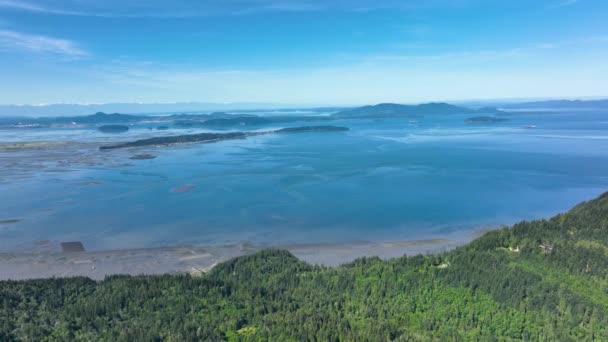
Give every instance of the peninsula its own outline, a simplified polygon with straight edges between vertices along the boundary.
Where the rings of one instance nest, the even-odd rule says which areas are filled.
[[[260,132],[239,132],[217,133],[206,133],[182,135],[165,137],[157,137],[138,140],[130,142],[113,145],[101,146],[100,150],[106,150],[133,147],[155,146],[191,143],[206,143],[217,142],[226,140],[243,139],[252,136],[268,134],[298,133],[305,132],[332,132],[347,131],[349,128],[334,126],[305,126],[301,127],[296,127]]]

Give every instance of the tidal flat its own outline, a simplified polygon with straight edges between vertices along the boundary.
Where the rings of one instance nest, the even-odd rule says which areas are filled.
[[[61,252],[59,244],[49,241],[40,241],[25,251],[0,253],[0,280],[18,280],[57,277],[69,277],[84,276],[98,280],[113,274],[147,275],[173,273],[188,273],[195,276],[208,272],[217,264],[235,257],[251,254],[269,246],[254,245],[247,243],[219,246],[180,246],[100,251],[71,252]],[[459,242],[443,239],[431,240],[379,242],[361,242],[345,244],[301,244],[272,247],[288,250],[297,257],[309,263],[327,266],[334,266],[350,262],[361,257],[377,256],[386,259],[407,255],[426,254],[446,251],[457,246]]]

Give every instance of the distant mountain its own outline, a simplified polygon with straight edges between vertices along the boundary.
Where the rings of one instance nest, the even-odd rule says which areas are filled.
[[[443,103],[430,103],[417,105],[385,104],[371,105],[352,109],[334,108],[337,112],[329,116],[311,115],[302,115],[302,110],[276,110],[282,115],[256,115],[257,110],[245,110],[232,113],[221,112],[203,113],[188,113],[157,115],[153,116],[116,113],[108,114],[101,112],[92,115],[76,116],[36,117],[0,117],[0,127],[44,127],[56,125],[69,125],[73,124],[82,125],[129,123],[143,122],[152,120],[162,122],[172,123],[178,127],[195,127],[200,126],[221,127],[247,126],[292,123],[292,122],[305,122],[328,121],[350,118],[362,119],[367,118],[418,117],[429,115],[471,114],[476,115],[504,115],[508,113],[489,107],[478,109],[474,109]],[[329,108],[321,109],[308,109],[307,112],[312,113],[321,112]]]
[[[138,114],[169,113],[188,112],[195,113],[217,111],[252,110],[250,109],[265,110],[290,110],[304,108],[306,106],[298,105],[292,105],[265,103],[213,103],[188,102],[184,103],[118,103],[96,104],[60,104],[38,105],[0,105],[0,116],[7,116],[18,117],[29,116],[46,117],[87,115],[88,114],[98,112],[115,113]]]
[[[442,114],[467,113],[465,109],[472,113],[471,108],[487,105],[496,106],[506,109],[528,108],[533,109],[558,108],[565,109],[608,109],[608,99],[602,100],[559,100],[524,102],[505,102],[499,101],[487,102],[466,102],[465,107],[441,103],[432,103],[417,105],[405,105],[390,103],[385,103],[372,106],[366,106],[352,109],[343,107],[317,107],[313,108],[301,105],[292,105],[265,103],[209,103],[195,102],[173,103],[118,103],[96,104],[60,104],[38,105],[0,105],[0,117],[50,117],[77,116],[100,112],[109,113],[142,114],[204,113],[216,111],[234,111],[254,113],[258,111],[281,111],[292,112],[302,110],[317,112],[337,112],[336,116],[367,116],[368,111],[376,113],[371,115],[390,116],[427,115]],[[485,114],[492,114],[488,109],[496,110],[492,108],[483,108]]]
[[[92,115],[68,117],[63,116],[59,117],[27,118],[29,117],[11,118],[0,119],[0,124],[28,125],[31,124],[41,125],[64,124],[86,124],[109,123],[122,123],[137,122],[150,119],[150,116],[141,116],[113,113],[115,114],[108,114],[100,112]]]
[[[602,109],[608,110],[608,99],[603,99],[601,100],[557,100],[541,101],[529,102],[506,104],[502,106],[502,108],[509,109],[558,109],[579,110]]]
[[[146,118],[146,117],[115,113],[111,114],[107,114],[102,112],[97,113],[92,115],[77,117],[63,117],[51,119],[51,120],[56,121],[69,121],[78,123],[82,124],[93,123],[101,123],[124,122],[136,122]]]
[[[222,112],[216,112],[208,114],[178,114],[158,116],[121,114],[118,113],[108,114],[101,112],[95,114],[82,116],[39,117],[18,117],[0,118],[0,126],[5,125],[23,126],[32,125],[41,126],[75,124],[85,125],[90,124],[132,123],[152,120],[168,122],[185,123],[192,123],[200,124],[206,120],[228,118],[238,118],[242,117],[246,118],[253,117],[257,118],[257,116],[248,114],[241,114],[235,115]],[[183,126],[192,126],[185,124]]]
[[[445,103],[431,103],[416,105],[406,105],[390,103],[384,103],[382,104],[366,106],[337,112],[331,116],[336,117],[410,117],[430,115],[468,114],[481,113],[486,113],[488,114],[501,112],[494,108],[485,108],[478,110],[457,106]]]

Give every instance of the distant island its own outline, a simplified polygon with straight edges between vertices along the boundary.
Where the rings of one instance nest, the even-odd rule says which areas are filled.
[[[152,114],[169,115],[175,113],[180,113],[197,114],[203,112],[213,112],[246,111],[250,112],[263,111],[299,111],[304,109],[310,111],[317,112],[338,111],[345,107],[304,107],[300,105],[290,105],[271,103],[249,102],[231,103],[181,102],[179,103],[115,103],[93,104],[75,104],[63,103],[39,105],[4,105],[0,104],[0,116],[23,117],[36,117],[81,116],[90,113],[100,112],[111,113],[137,114],[148,113]]]
[[[549,109],[556,110],[608,110],[608,99],[601,99],[597,100],[557,100],[537,101],[531,102],[511,103],[502,105],[501,107],[507,109],[516,109],[545,110]]]
[[[510,119],[496,117],[492,116],[478,116],[476,117],[472,117],[465,120],[466,123],[494,123],[507,121]]]
[[[206,133],[182,135],[165,137],[157,137],[138,140],[131,142],[124,143],[113,145],[101,146],[99,150],[107,150],[134,147],[156,146],[178,144],[204,142],[217,142],[226,140],[243,139],[252,136],[267,134],[296,133],[305,132],[329,132],[348,131],[347,127],[327,126],[304,126],[302,127],[294,127],[262,132],[239,132],[217,133]]]
[[[33,117],[50,118],[65,117],[66,119],[79,117],[91,113],[120,113],[127,115],[139,116],[144,113],[155,114],[155,116],[170,116],[180,112],[186,115],[198,115],[202,113],[228,113],[237,111],[241,113],[254,114],[258,112],[278,111],[293,112],[295,116],[299,111],[303,110],[321,113],[332,112],[336,113],[353,111],[361,113],[373,106],[364,106],[362,110],[346,106],[336,107],[318,107],[286,106],[264,103],[245,103],[223,104],[190,102],[186,103],[116,103],[83,105],[79,104],[20,105],[0,105],[0,117],[23,118]],[[523,108],[534,109],[558,108],[565,109],[608,109],[608,99],[599,99],[597,100],[556,100],[534,101],[523,101],[512,103],[506,103],[496,99],[495,103],[500,103],[500,107],[506,110]],[[408,105],[388,104],[376,105],[390,116],[394,110],[402,115],[411,113],[398,108],[390,109],[390,106],[405,106],[410,107],[425,106],[434,104]],[[497,109],[491,108],[480,110],[486,114],[491,114]],[[444,108],[449,111],[443,113],[450,113],[450,108]],[[434,110],[432,110],[426,114],[430,115]],[[463,113],[459,109],[457,113]]]
[[[475,113],[476,110],[444,103],[432,103],[416,105],[406,105],[390,103],[384,103],[382,104],[366,106],[353,109],[341,111],[332,115],[332,117],[365,118],[373,117],[374,118],[380,117],[384,118],[391,117],[418,117],[428,115],[439,115],[462,114]]]
[[[346,119],[393,118],[418,118],[426,116],[432,116],[462,114],[474,114],[493,115],[506,113],[495,108],[488,108],[474,109],[443,103],[431,103],[416,105],[409,105],[387,103],[370,106],[365,106],[356,108],[336,110],[333,114],[324,116],[295,114],[285,115],[259,116],[253,111],[246,113],[238,113],[216,112],[201,114],[181,114],[159,115],[155,116],[122,114],[118,113],[108,114],[101,112],[86,116],[69,116],[34,118],[8,118],[0,119],[0,127],[4,126],[16,128],[38,128],[58,125],[62,126],[83,125],[108,125],[142,123],[151,121],[160,123],[159,129],[168,129],[170,124],[177,128],[207,127],[212,128],[223,128],[247,126],[257,126],[300,122],[304,123],[324,121],[328,122]]]

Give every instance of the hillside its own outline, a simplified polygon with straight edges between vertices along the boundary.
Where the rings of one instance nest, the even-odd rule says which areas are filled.
[[[187,275],[148,276],[144,277],[116,276],[97,282],[84,278],[36,280],[17,282],[0,282],[0,340],[40,340],[47,336],[51,340],[159,340],[176,341],[209,340],[249,341],[270,340],[274,341],[427,340],[514,340],[561,341],[608,340],[608,192],[594,200],[580,204],[567,213],[546,220],[518,223],[512,227],[488,233],[467,245],[441,255],[405,257],[386,261],[375,258],[364,258],[340,267],[330,268],[307,265],[283,250],[268,250],[220,264],[204,277],[194,278]]]
[[[494,108],[485,108],[478,110],[457,106],[445,103],[429,103],[417,105],[406,105],[390,103],[365,106],[334,113],[332,117],[349,118],[376,117],[418,117],[428,115],[472,114],[479,113],[493,114],[501,112]]]

